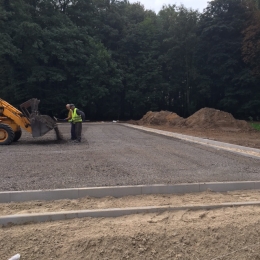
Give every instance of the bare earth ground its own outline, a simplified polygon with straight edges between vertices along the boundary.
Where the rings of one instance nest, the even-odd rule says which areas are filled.
[[[70,260],[83,259],[168,259],[198,260],[235,259],[241,260],[250,259],[259,259],[260,251],[260,207],[251,207],[229,208],[206,211],[199,211],[191,212],[187,211],[167,212],[160,214],[141,214],[115,218],[104,218],[98,219],[88,218],[46,223],[15,226],[0,229],[0,259],[4,260],[17,253],[21,253],[21,259],[66,259]]]
[[[229,143],[255,148],[260,148],[260,131],[256,131],[251,127],[250,123],[243,120],[238,120],[234,118],[232,114],[220,110],[204,107],[187,118],[183,118],[174,112],[166,111],[155,112],[149,111],[140,120],[136,121],[130,120],[129,123],[140,125],[157,129],[173,132],[209,139]]]
[[[181,195],[176,194],[170,195],[171,194],[163,195],[157,194],[151,195],[129,196],[118,198],[109,197],[99,198],[87,197],[79,199],[69,200],[45,201],[35,201],[16,203],[4,203],[0,204],[0,211],[2,216],[6,215],[51,212],[61,211],[94,209],[117,208],[135,207],[158,206],[174,206],[189,205],[212,204],[231,202],[239,202],[260,201],[260,191],[256,190],[257,191],[237,191],[222,193],[209,192],[187,194]]]
[[[217,129],[216,130],[208,129],[186,129],[175,127],[166,126],[144,125],[144,126],[156,129],[187,135],[203,138],[212,140],[217,141],[233,144],[260,149],[260,131],[243,132],[233,131],[225,131]]]
[[[4,227],[0,229],[0,259],[6,260],[17,253],[21,253],[21,260],[48,259],[165,259],[223,260],[232,259],[244,260],[249,259],[260,259],[260,207],[248,207],[228,208],[206,211],[189,211],[167,212],[160,214],[143,214],[114,218],[103,218],[99,219],[89,218],[46,223]],[[101,199],[87,197],[79,200],[65,200],[53,202],[44,202],[40,201],[21,203],[0,204],[0,215],[19,214],[37,212],[70,210],[146,206],[212,204],[226,202],[257,201],[260,197],[259,191],[239,191],[226,193],[216,193],[206,192],[198,194],[174,195],[157,195],[130,197],[117,199],[108,197]],[[67,161],[75,154],[86,152],[92,158],[105,149],[101,142],[90,140],[79,147],[68,144],[62,146],[54,143],[54,150],[51,141],[45,146],[43,140],[36,145],[27,135],[19,144],[1,150],[11,158],[12,156],[22,164],[12,164],[17,176],[12,172],[8,175],[3,170],[0,175],[16,179],[27,185],[37,187],[37,182],[48,185],[41,172],[54,166],[53,170],[58,178],[62,178],[58,170],[65,174],[64,185],[69,180],[75,181],[72,175],[66,175],[66,170],[77,172],[77,165],[67,165],[63,157],[67,150],[72,149],[68,154]],[[165,126],[156,126],[157,129],[172,131],[256,148],[260,148],[259,133],[244,133],[234,132],[176,128]],[[226,171],[226,167],[235,168],[234,174],[240,171],[235,165],[244,164],[243,171],[249,171],[257,175],[258,160],[245,158],[222,151],[216,153],[205,148],[205,157],[208,152],[220,162],[215,161],[212,170],[219,167],[220,171],[212,175],[211,179]],[[86,169],[94,174],[92,178],[99,180],[99,174],[107,175],[111,171],[122,170],[120,162],[123,158],[119,157],[119,161],[112,167],[108,164],[99,167],[96,162],[89,165]],[[187,170],[194,175],[204,168],[202,162],[196,162],[196,157],[187,160]],[[41,166],[40,173],[33,166],[29,167],[30,163],[28,147],[32,149],[32,158],[35,159],[37,154],[41,155],[42,160],[33,165]],[[132,143],[134,138],[130,135],[131,142],[126,146],[136,152],[137,145]],[[136,178],[142,176],[143,172],[132,165]],[[108,134],[112,144],[118,149],[120,144]],[[144,163],[143,170],[150,170],[153,177],[157,174]],[[202,154],[204,148],[194,145],[195,153],[197,148]],[[225,173],[229,176],[233,175],[232,170]],[[46,156],[46,148],[50,151],[50,156]],[[165,155],[163,149],[157,149],[161,154]],[[104,158],[105,154],[99,158],[104,164]],[[10,185],[7,177],[3,183]],[[31,177],[36,183],[27,182]],[[57,151],[63,146],[64,153]],[[109,134],[102,127],[102,133]],[[116,136],[123,136],[120,130]],[[141,154],[137,153],[136,163]],[[106,178],[116,178],[112,174]],[[0,150],[1,159],[5,158]],[[89,152],[89,145],[94,147]],[[8,165],[8,172],[13,168]],[[207,157],[207,161],[211,161],[211,157]],[[3,165],[7,167],[7,159]],[[185,160],[183,155],[179,160]],[[193,169],[193,164],[199,166]],[[179,169],[177,161],[175,167]],[[35,178],[39,174],[41,179]],[[77,173],[80,179],[82,174]],[[147,155],[142,153],[144,159]],[[161,143],[166,146],[161,138]],[[186,149],[186,144],[181,146]],[[20,187],[18,182],[15,187]],[[204,166],[209,168],[211,164]],[[185,154],[189,155],[188,149]],[[229,161],[225,162],[226,156]],[[128,164],[127,160],[122,162]],[[23,175],[26,182],[22,180]],[[153,149],[148,145],[148,149]],[[171,154],[172,158],[176,155]]]

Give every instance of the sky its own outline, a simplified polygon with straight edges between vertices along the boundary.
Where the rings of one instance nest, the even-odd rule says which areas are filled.
[[[211,0],[129,0],[130,3],[139,2],[143,5],[144,5],[146,9],[150,9],[156,12],[157,13],[159,12],[164,4],[168,5],[169,4],[174,5],[172,4],[176,4],[178,6],[182,4],[187,8],[198,9],[201,13],[205,7],[206,9],[207,3]]]

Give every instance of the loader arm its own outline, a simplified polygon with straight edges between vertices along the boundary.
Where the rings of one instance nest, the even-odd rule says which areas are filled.
[[[7,145],[17,141],[21,136],[21,128],[32,134],[33,137],[40,137],[44,135],[50,131],[54,129],[56,133],[57,140],[62,140],[62,136],[57,127],[56,121],[47,115],[41,115],[38,109],[39,99],[33,98],[20,105],[21,111],[17,109],[7,102],[0,98],[0,145]]]
[[[6,122],[7,123],[12,126],[13,125],[14,125],[12,128],[16,125],[22,128],[27,131],[27,132],[32,133],[32,130],[30,122],[28,118],[20,111],[11,105],[7,102],[2,99],[0,99],[0,109],[4,110],[3,111],[1,115],[0,113],[0,121],[4,123]]]

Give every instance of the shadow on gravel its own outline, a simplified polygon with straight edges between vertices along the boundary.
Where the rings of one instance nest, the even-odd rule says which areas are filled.
[[[84,145],[88,145],[88,143],[87,139],[82,140],[81,143],[75,143],[74,141],[68,140],[46,140],[42,139],[44,140],[25,140],[17,142],[12,143],[12,147],[14,144],[15,146],[28,145],[39,145],[43,146],[50,145],[74,145],[79,146]]]
[[[68,144],[69,142],[65,140],[28,140],[26,141],[13,143],[12,145],[29,145],[27,144],[32,145],[45,145],[62,144]]]

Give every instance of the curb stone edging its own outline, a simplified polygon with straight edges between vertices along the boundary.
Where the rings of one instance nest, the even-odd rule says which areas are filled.
[[[260,201],[256,201],[254,202],[243,202],[223,203],[219,204],[199,205],[192,205],[172,207],[167,206],[153,207],[147,207],[125,208],[104,209],[96,210],[85,210],[71,211],[57,212],[41,213],[33,214],[15,215],[11,215],[0,217],[0,225],[3,226],[15,224],[35,223],[51,221],[56,221],[88,217],[96,218],[105,217],[117,217],[135,214],[145,213],[143,214],[151,213],[155,213],[169,211],[194,210],[207,210],[223,208],[229,207],[252,206],[260,206]]]
[[[37,200],[46,200],[77,199],[87,196],[100,198],[108,196],[117,197],[154,194],[179,194],[201,192],[209,190],[213,192],[223,192],[239,190],[255,190],[260,189],[260,181],[238,181],[236,182],[222,182],[177,184],[171,185],[149,185],[102,187],[76,188],[68,189],[46,190],[16,191],[8,191],[0,192],[0,203],[21,202]],[[148,207],[128,208],[105,209],[97,210],[85,210],[44,213],[17,215],[0,216],[0,225],[32,223],[62,220],[87,217],[118,217],[132,214],[147,213],[152,213],[168,211],[193,210],[207,210],[228,207],[251,206],[260,206],[260,201],[254,201],[252,202],[238,202],[204,205],[190,205],[174,207],[164,206],[159,207],[153,206]],[[181,139],[187,141],[210,146],[219,149],[226,150],[254,158],[260,158],[260,149],[257,149],[224,143],[201,138],[188,136],[154,129],[126,124],[121,124],[127,127],[132,127],[144,131]]]
[[[126,186],[95,187],[83,188],[62,189],[50,190],[9,191],[0,192],[0,203],[21,202],[31,201],[36,200],[42,200],[49,201],[53,200],[70,199],[77,199],[88,196],[93,197],[99,198],[109,196],[118,198],[126,196],[146,195],[151,194],[179,194],[199,192],[203,192],[209,190],[213,192],[223,192],[239,190],[255,190],[260,189],[260,181],[242,181],[238,182],[220,182],[198,183],[194,183],[167,185],[148,185]]]
[[[203,145],[205,145],[213,148],[220,149],[236,153],[242,155],[254,158],[260,158],[260,149],[231,144],[213,140],[202,138],[171,132],[152,128],[142,126],[134,125],[123,123],[120,124],[126,127],[130,127],[144,132],[148,132],[153,133],[159,135],[163,135],[169,137],[178,138],[178,139]]]

